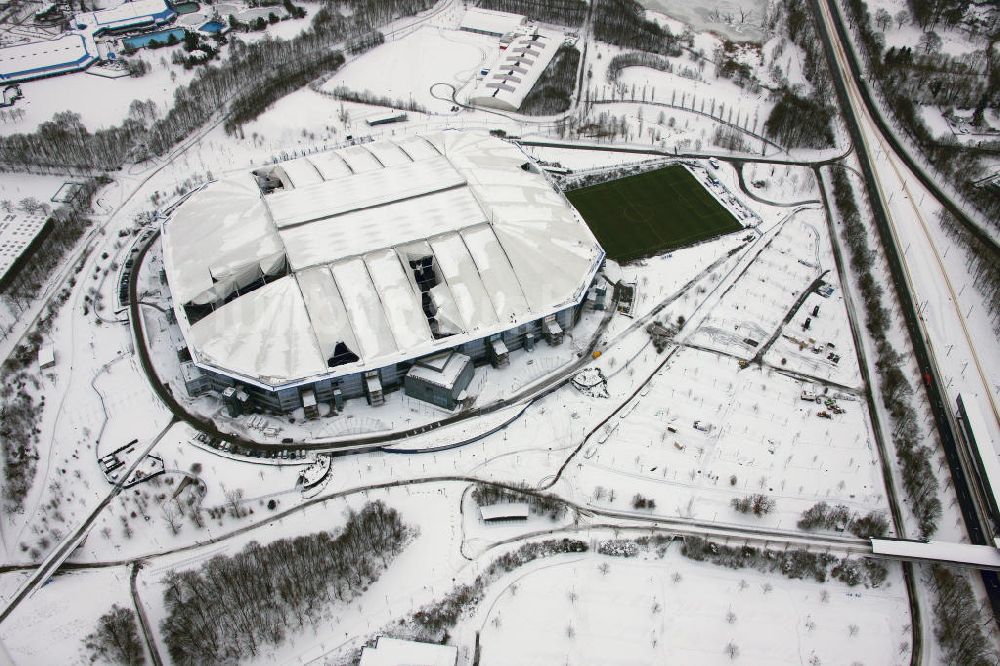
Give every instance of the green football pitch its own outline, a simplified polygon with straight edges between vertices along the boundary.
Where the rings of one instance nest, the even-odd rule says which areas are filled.
[[[661,169],[568,192],[567,197],[585,220],[611,259],[625,261],[653,255],[671,249],[689,245],[743,228],[733,215],[720,204],[684,166],[673,165]]]

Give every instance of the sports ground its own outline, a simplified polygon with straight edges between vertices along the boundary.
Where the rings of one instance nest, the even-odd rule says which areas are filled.
[[[738,230],[742,228],[733,215],[720,204],[684,166],[673,165],[661,169],[568,192],[567,196],[586,221],[610,258],[619,261],[635,259],[691,244]]]

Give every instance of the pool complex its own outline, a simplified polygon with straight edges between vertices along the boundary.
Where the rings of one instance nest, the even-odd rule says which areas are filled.
[[[172,36],[178,43],[184,39],[186,32],[183,28],[174,28],[167,30],[159,31],[124,39],[123,44],[128,47],[134,49],[138,49],[146,47],[152,43],[167,44]]]

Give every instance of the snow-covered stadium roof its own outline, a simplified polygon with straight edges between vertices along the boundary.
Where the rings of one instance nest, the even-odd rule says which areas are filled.
[[[530,91],[552,59],[562,42],[562,37],[533,27],[522,30],[502,53],[491,71],[470,94],[469,101],[474,105],[513,111],[519,109],[525,97]]]
[[[558,311],[580,300],[605,255],[584,221],[516,146],[483,133],[447,132],[356,146],[310,156],[214,182],[185,201],[164,224],[163,243],[166,272],[184,335],[196,361],[255,383],[278,386],[381,367],[500,332]],[[200,306],[204,316],[189,321],[184,306]],[[257,179],[278,189],[262,195]]]

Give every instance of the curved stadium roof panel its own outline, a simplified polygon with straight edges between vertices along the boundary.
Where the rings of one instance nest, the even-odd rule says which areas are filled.
[[[312,155],[215,182],[190,196],[163,225],[164,263],[180,324],[196,363],[270,388],[378,368],[511,329],[579,303],[605,253],[577,213],[515,145],[481,133],[447,132],[363,145]]]

